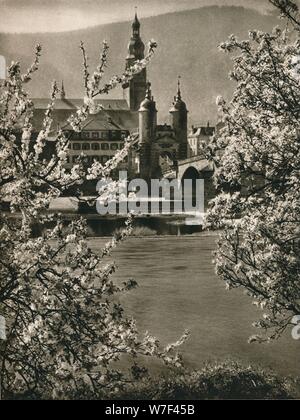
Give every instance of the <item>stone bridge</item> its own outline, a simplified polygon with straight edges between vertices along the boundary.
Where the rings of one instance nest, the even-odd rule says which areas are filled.
[[[215,197],[216,193],[213,182],[213,178],[214,168],[212,163],[200,156],[196,156],[188,159],[178,161],[172,168],[163,172],[163,177],[169,179],[176,179],[176,178],[182,182],[186,179],[204,179],[205,208],[207,209],[208,201]]]

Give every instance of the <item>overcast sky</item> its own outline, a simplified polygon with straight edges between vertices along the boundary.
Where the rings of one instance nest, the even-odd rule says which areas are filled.
[[[217,5],[229,5],[242,6],[258,10],[264,14],[269,10],[268,0],[0,0],[1,19],[0,26],[0,32],[52,32],[74,30],[91,26],[119,21],[123,21],[131,19],[134,12],[134,7],[138,6],[138,13],[140,17],[144,17],[162,14],[181,10],[197,8],[202,6]]]

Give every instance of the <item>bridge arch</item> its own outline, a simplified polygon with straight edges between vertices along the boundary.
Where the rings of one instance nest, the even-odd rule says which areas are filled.
[[[164,172],[164,177],[167,179],[172,179],[177,178],[183,187],[184,179],[192,179],[193,189],[195,191],[196,182],[199,178],[204,180],[204,206],[206,210],[211,199],[215,198],[217,193],[215,188],[213,176],[215,169],[214,165],[210,162],[200,157],[188,158],[190,159],[181,160],[177,162],[177,167],[171,168],[167,171]],[[192,195],[194,194],[192,191]]]
[[[195,166],[191,165],[192,166],[187,167],[183,173],[180,182],[181,180],[182,189],[184,198],[190,198],[193,206],[197,205],[197,196],[196,198],[197,190],[197,180],[201,179],[204,177],[202,175]],[[188,185],[187,180],[191,181]]]
[[[200,174],[200,173],[196,167],[192,165],[187,167],[181,176],[181,182],[184,183],[182,182],[186,179],[196,180],[194,179],[201,179],[202,177]]]

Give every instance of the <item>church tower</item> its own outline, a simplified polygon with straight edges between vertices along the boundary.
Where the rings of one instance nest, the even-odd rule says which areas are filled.
[[[149,81],[147,84],[146,95],[140,106],[139,113],[139,133],[140,167],[140,177],[146,180],[149,180],[151,176],[151,158],[152,146],[155,139],[156,130],[157,124],[157,113],[156,104],[152,96],[151,89],[151,84]]]
[[[134,76],[132,80],[127,83],[123,85],[123,93],[129,107],[133,111],[138,111],[140,107],[141,102],[144,100],[146,92],[146,84],[147,78],[146,69],[143,69],[140,73]],[[136,60],[141,60],[144,58],[145,46],[140,36],[140,26],[141,26],[136,13],[132,26],[132,34],[131,39],[128,45],[128,54],[126,60],[126,69],[130,68],[134,64]]]
[[[178,87],[177,94],[174,98],[173,104],[170,110],[171,118],[171,124],[175,132],[176,139],[179,144],[179,154],[178,159],[187,159],[188,139],[188,111],[185,103],[182,99],[181,93],[180,78],[178,80]]]

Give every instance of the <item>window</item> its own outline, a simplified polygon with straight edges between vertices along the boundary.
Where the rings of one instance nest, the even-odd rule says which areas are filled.
[[[90,150],[90,144],[88,143],[83,143],[82,146],[82,150]]]
[[[81,145],[78,143],[74,143],[73,146],[73,150],[81,150]]]
[[[82,139],[86,139],[90,138],[90,133],[87,131],[83,131],[82,134]]]
[[[98,139],[99,137],[99,133],[97,132],[92,132],[92,138],[94,139]]]
[[[101,139],[106,139],[104,140],[108,139],[109,135],[108,137],[108,132],[104,131],[103,130],[100,134]]]
[[[93,143],[92,146],[92,150],[100,150],[100,145],[97,143]]]
[[[101,162],[105,164],[109,159],[109,157],[107,156],[102,156],[101,160],[103,161]]]
[[[120,135],[120,131],[111,131],[111,139],[116,140],[120,138],[121,137]]]
[[[122,143],[120,143],[119,146],[119,150],[122,150],[124,148],[124,144]]]
[[[81,135],[80,137],[80,133],[74,131],[72,134],[72,139],[76,139],[74,140],[79,139],[80,139]]]
[[[110,149],[115,151],[118,150],[118,144],[117,143],[113,143],[110,145]]]
[[[109,144],[107,143],[102,143],[101,146],[101,150],[109,150]]]

